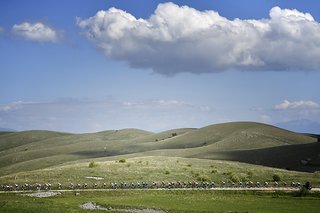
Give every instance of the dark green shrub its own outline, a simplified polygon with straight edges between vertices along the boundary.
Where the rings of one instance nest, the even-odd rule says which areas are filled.
[[[276,174],[275,173],[272,177],[273,181],[277,181],[277,182],[281,180],[281,179],[280,175]]]
[[[126,159],[121,159],[120,158],[119,163],[125,163],[126,161]]]
[[[93,168],[98,166],[98,165],[95,161],[91,161],[89,164],[89,168]]]
[[[209,176],[205,175],[202,175],[198,176],[197,180],[200,181],[211,181],[211,178]]]
[[[248,171],[250,172],[247,172],[248,177],[251,178],[253,176],[253,172],[252,171]]]
[[[230,176],[230,180],[235,183],[236,183],[240,182],[240,178],[235,174],[233,174]]]

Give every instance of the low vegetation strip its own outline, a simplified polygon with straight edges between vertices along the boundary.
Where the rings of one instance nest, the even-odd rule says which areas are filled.
[[[261,213],[280,212],[301,213],[299,212],[318,213],[320,208],[320,192],[315,192],[303,195],[299,195],[295,192],[288,192],[278,191],[274,192],[256,191],[223,191],[201,190],[106,190],[104,191],[94,191],[62,192],[63,195],[45,198],[40,198],[24,196],[18,196],[12,193],[0,194],[0,212],[47,212],[51,213],[70,212],[83,212],[80,206],[86,203],[91,202],[95,203],[103,208],[120,209],[135,209],[139,210],[144,209],[151,209],[177,213],[224,212],[257,212]]]

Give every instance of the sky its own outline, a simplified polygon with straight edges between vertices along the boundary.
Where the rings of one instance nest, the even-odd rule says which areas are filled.
[[[316,0],[295,1],[283,0],[216,0],[212,1],[196,0],[173,1],[127,0],[70,0],[66,1],[32,0],[2,0],[0,4],[0,127],[21,130],[41,129],[79,133],[101,131],[111,129],[138,128],[156,132],[174,128],[191,127],[201,127],[212,124],[236,121],[252,121],[281,126],[295,131],[320,133],[320,125],[320,2]]]

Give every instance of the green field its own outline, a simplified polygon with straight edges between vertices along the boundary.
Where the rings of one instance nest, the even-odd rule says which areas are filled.
[[[89,167],[89,162],[81,162],[51,167],[43,169],[25,172],[21,172],[10,175],[0,177],[0,182],[5,183],[15,183],[19,184],[28,183],[51,183],[55,185],[59,182],[67,187],[70,183],[91,184],[96,183],[101,186],[103,183],[118,182],[138,182],[146,181],[150,182],[155,181],[159,182],[164,181],[196,181],[200,182],[203,180],[213,182],[219,185],[223,181],[227,182],[234,181],[260,181],[261,183],[265,181],[272,182],[272,176],[276,174],[280,175],[282,181],[291,182],[299,182],[304,183],[310,180],[314,186],[320,186],[320,173],[311,173],[291,171],[237,162],[216,160],[198,159],[171,157],[155,156],[143,157],[123,158],[126,156],[119,156],[108,158],[100,158],[95,161],[96,166],[92,168]],[[86,178],[91,176],[104,178],[101,180],[95,180]],[[118,161],[124,158],[126,162],[122,163]]]
[[[296,197],[294,193],[274,192],[257,192],[246,191],[242,192],[226,191],[175,191],[165,190],[161,191],[139,190],[120,190],[116,191],[92,192],[85,192],[81,191],[76,196],[74,192],[64,192],[56,197],[42,198],[36,198],[20,195],[22,194],[0,194],[0,212],[87,212],[79,207],[82,204],[88,202],[94,202],[103,207],[111,207],[114,209],[120,209],[131,208],[137,209],[146,208],[161,209],[170,212],[286,212],[291,213],[295,212],[299,213],[304,212],[310,213],[315,212],[319,212],[320,204],[320,194],[313,193],[305,197]]]

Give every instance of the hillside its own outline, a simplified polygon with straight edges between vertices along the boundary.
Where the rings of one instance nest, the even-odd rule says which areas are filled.
[[[66,163],[72,163],[80,160],[85,161],[96,159],[104,159],[116,158],[123,155],[126,158],[152,156],[161,156],[182,157],[202,159],[228,160],[246,162],[253,164],[257,164],[303,171],[314,171],[319,170],[320,166],[300,165],[299,162],[304,159],[312,157],[317,163],[317,154],[319,150],[318,144],[312,144],[318,139],[305,135],[299,134],[272,126],[259,123],[247,122],[235,122],[212,125],[198,129],[188,128],[171,130],[159,133],[153,133],[142,130],[134,129],[112,130],[94,133],[80,134],[73,134],[44,131],[29,131],[4,134],[0,135],[0,176],[14,173],[22,171],[28,171],[45,168]],[[299,150],[309,150],[303,152]]]
[[[56,132],[39,130],[35,130],[33,131],[14,132],[10,132],[5,134],[1,134],[0,137],[0,151],[24,145],[29,143],[33,143],[38,141],[47,140],[47,139],[59,137],[67,135],[72,135],[68,133],[64,133]]]
[[[223,150],[253,149],[271,147],[315,142],[315,139],[310,137],[292,132],[272,126],[264,124],[251,122],[234,122],[230,123],[227,123],[212,125],[195,130],[187,132],[184,134],[169,138],[163,141],[163,143],[158,143],[155,147],[163,149],[182,148],[191,148],[211,145],[209,149]]]
[[[0,177],[0,183],[6,183],[13,182],[21,184],[35,180],[42,183],[48,182],[55,183],[59,182],[66,186],[71,182],[76,183],[89,183],[87,184],[98,183],[101,187],[102,183],[119,182],[125,182],[146,181],[150,182],[155,181],[159,182],[164,181],[199,181],[203,180],[212,181],[218,184],[222,181],[229,181],[232,179],[238,179],[242,181],[252,180],[261,182],[266,181],[272,181],[272,177],[275,173],[281,175],[282,180],[289,181],[298,181],[302,183],[307,179],[311,181],[315,185],[320,185],[319,177],[311,173],[307,173],[292,171],[249,164],[229,161],[189,158],[157,156],[133,157],[127,158],[123,164],[118,160],[130,156],[120,156],[118,157],[109,157],[109,159],[96,159],[96,167],[90,168],[87,160],[70,163],[33,171],[22,172]],[[97,180],[87,177],[98,177],[102,180]]]

